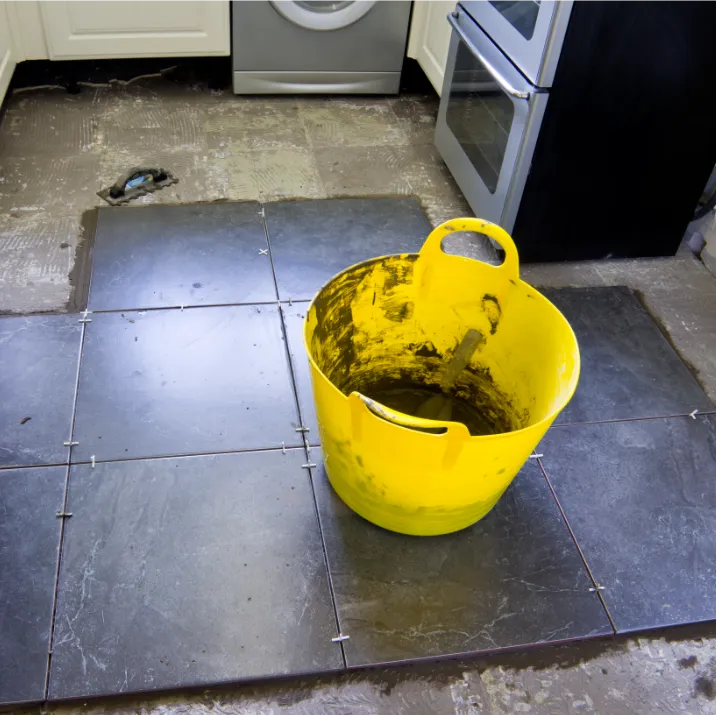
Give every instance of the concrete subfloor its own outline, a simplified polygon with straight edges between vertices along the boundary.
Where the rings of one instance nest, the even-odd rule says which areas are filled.
[[[414,96],[395,98],[238,98],[228,93],[161,82],[86,88],[77,96],[58,90],[23,91],[10,96],[0,127],[0,312],[66,311],[72,296],[70,274],[82,235],[82,213],[103,203],[95,194],[130,166],[159,163],[179,176],[180,184],[141,199],[138,203],[398,195],[417,195],[433,224],[472,213],[432,146],[437,100]],[[716,624],[705,624],[642,636],[613,638],[469,660],[426,663],[301,680],[279,681],[185,694],[118,701],[94,701],[52,706],[48,711],[60,713],[225,714],[405,714],[453,713],[457,715],[597,713],[716,713]],[[689,253],[674,258],[523,266],[523,278],[534,285],[628,285],[640,291],[647,305],[711,397],[716,400],[716,279]],[[455,240],[450,249],[492,260],[491,248],[465,237]],[[585,220],[598,220],[599,208],[585,204]]]

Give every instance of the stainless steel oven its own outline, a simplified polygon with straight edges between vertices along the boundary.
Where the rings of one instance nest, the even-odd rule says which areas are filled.
[[[543,88],[551,87],[571,12],[573,3],[567,1],[541,0],[466,0],[460,4],[464,9],[503,51],[533,85]]]
[[[528,81],[462,7],[458,5],[456,11],[447,17],[453,28],[435,136],[436,146],[472,208],[479,217],[498,223],[508,231],[512,230],[549,94]]]

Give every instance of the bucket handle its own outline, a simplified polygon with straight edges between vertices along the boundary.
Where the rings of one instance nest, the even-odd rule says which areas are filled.
[[[498,225],[483,219],[477,218],[464,217],[448,221],[435,228],[427,237],[420,251],[421,258],[425,258],[429,261],[439,260],[439,256],[446,256],[441,247],[443,238],[452,233],[466,231],[484,234],[498,243],[505,252],[503,264],[493,267],[497,270],[504,272],[507,278],[515,281],[519,280],[519,259],[517,249],[513,240],[507,232]],[[465,260],[475,260],[464,257],[450,256],[452,258],[461,258]]]
[[[443,469],[450,469],[457,460],[464,444],[469,440],[470,436],[468,429],[464,424],[458,422],[433,420],[416,417],[392,410],[370,398],[354,390],[348,397],[352,417],[353,437],[356,442],[360,441],[362,436],[361,422],[365,413],[404,428],[428,433],[433,437],[446,440],[446,447],[443,459]],[[445,432],[436,434],[435,430],[445,428]]]

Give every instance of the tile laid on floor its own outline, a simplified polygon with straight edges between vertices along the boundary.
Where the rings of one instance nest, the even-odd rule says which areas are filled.
[[[544,293],[561,311],[574,329],[580,348],[582,367],[578,388],[570,403],[557,418],[557,424],[689,414],[692,410],[709,411],[715,408],[632,290],[625,287],[545,289]]]
[[[716,605],[713,594],[716,572],[713,555],[716,551],[716,417],[686,417],[552,428],[540,446],[544,467],[595,579],[604,587],[602,594],[619,631],[628,631],[716,619]]]
[[[304,345],[303,334],[304,323],[309,304],[308,302],[295,303],[290,306],[285,303],[281,306],[294,379],[303,426],[310,428],[307,437],[310,444],[318,444],[319,438],[308,356]]]
[[[0,471],[0,502],[3,508],[0,523],[0,703],[43,700],[44,695],[61,523],[55,514],[62,509],[67,466],[5,470]]]
[[[49,693],[52,699],[206,684],[263,676],[331,670],[343,667],[340,646],[331,641],[337,634],[319,527],[303,450],[277,451],[109,463],[71,467],[69,508],[72,512],[64,537]]]
[[[273,262],[281,300],[311,299],[324,283],[344,269],[356,263],[381,255],[419,251],[431,228],[416,198],[334,199],[269,203],[264,206]]]
[[[93,256],[93,267],[88,306],[89,310],[135,309],[209,304],[252,303],[275,300],[276,296],[269,255],[260,251],[268,249],[259,203],[254,202],[187,205],[105,208],[99,210]]]
[[[86,330],[75,418],[73,461],[117,459],[227,451],[301,445],[296,406],[278,309],[274,304],[94,314]]]
[[[538,465],[529,461],[491,513],[471,528],[442,537],[412,537],[386,531],[365,521],[343,504],[331,488],[322,466],[312,471],[342,634],[351,636],[344,644],[347,664],[353,666],[494,649],[612,633],[610,624],[597,596],[589,591],[591,581]],[[320,450],[312,451],[313,462],[320,462]]]
[[[81,326],[76,315],[37,315],[0,318],[0,374],[3,380],[2,395],[3,408],[0,412],[0,466],[24,466],[67,463],[68,449],[62,444],[69,439],[81,337]]]

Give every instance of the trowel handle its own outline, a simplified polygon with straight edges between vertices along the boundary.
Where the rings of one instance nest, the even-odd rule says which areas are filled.
[[[496,224],[482,219],[466,217],[454,219],[446,222],[435,228],[426,239],[420,251],[420,257],[437,260],[439,256],[444,256],[441,245],[444,237],[456,232],[473,232],[485,235],[497,242],[505,252],[503,264],[493,267],[497,270],[503,271],[507,279],[519,280],[519,261],[517,249],[512,239],[506,231]],[[472,260],[465,257],[458,257],[464,260]]]
[[[133,167],[119,177],[109,190],[109,196],[113,199],[117,199],[124,196],[130,182],[137,179],[140,179],[145,176],[151,176],[153,181],[157,182],[167,180],[167,174],[162,168],[149,167],[145,168],[139,167]]]

